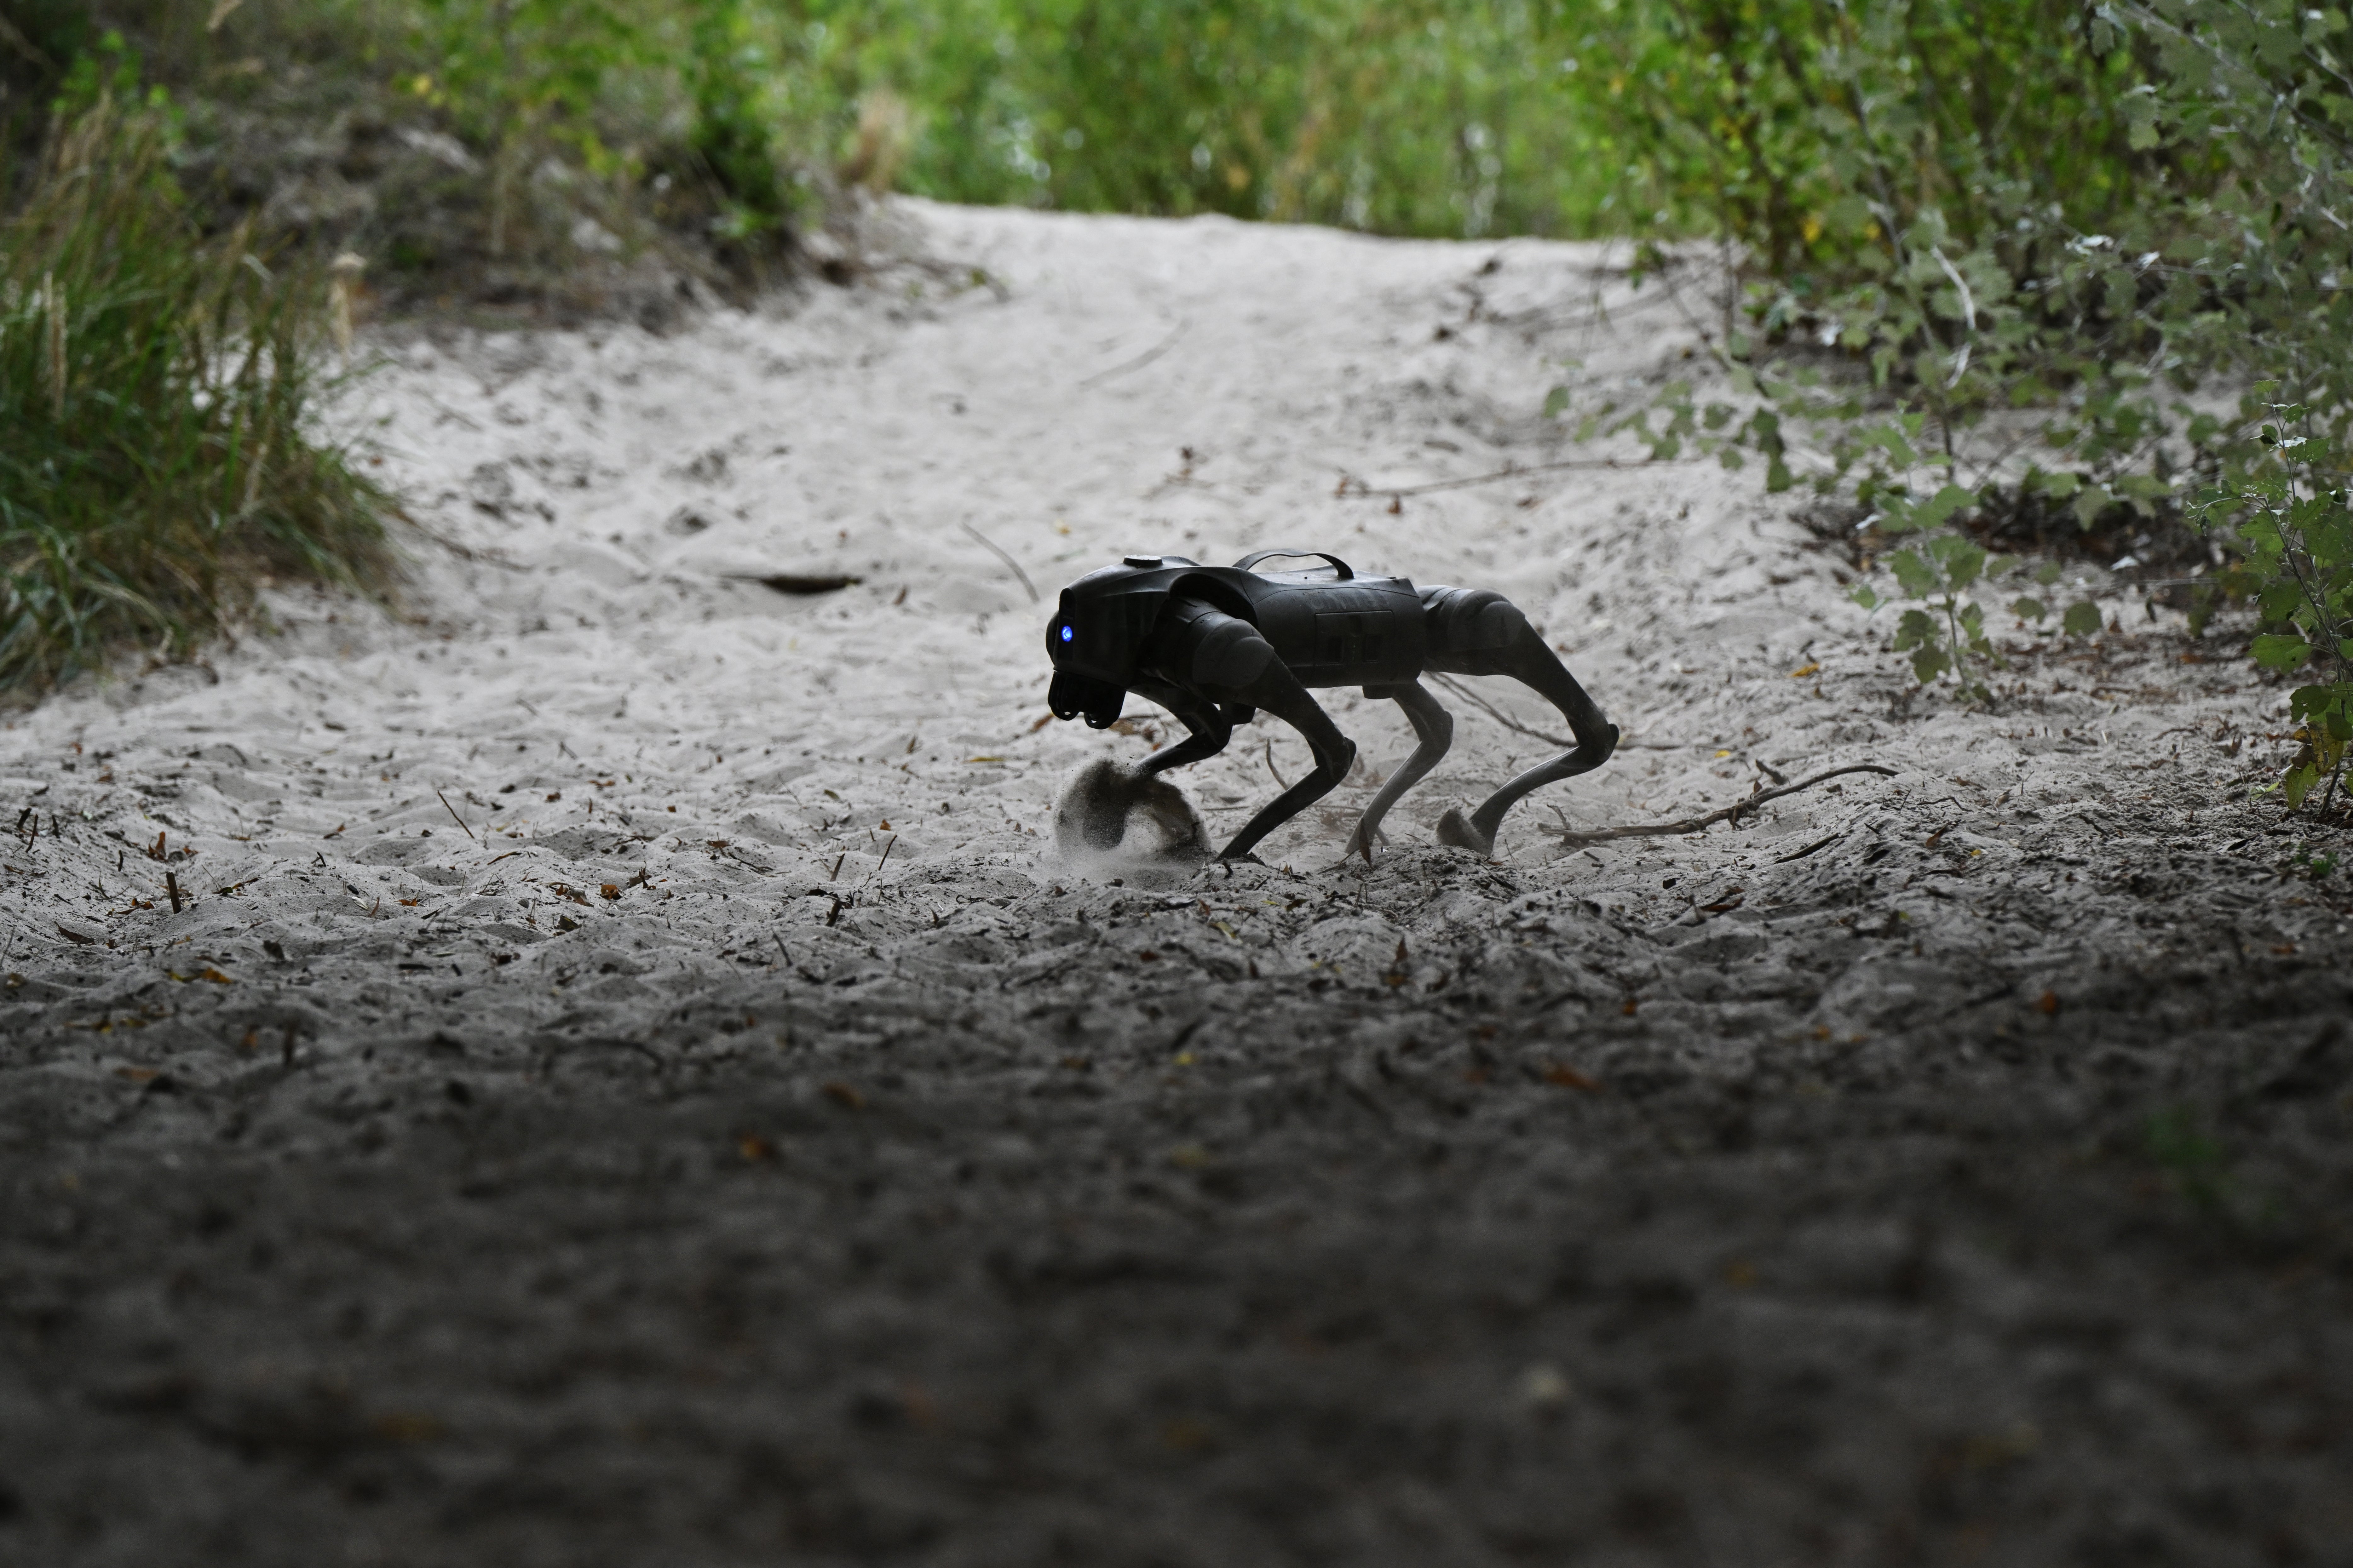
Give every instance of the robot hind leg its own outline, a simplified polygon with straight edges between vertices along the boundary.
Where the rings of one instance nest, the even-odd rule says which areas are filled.
[[[1539,787],[1588,772],[1609,760],[1620,734],[1515,606],[1490,591],[1430,586],[1421,591],[1430,638],[1426,665],[1430,669],[1471,676],[1507,675],[1531,687],[1554,705],[1567,721],[1577,744],[1569,750],[1521,773],[1500,787],[1468,816],[1451,809],[1436,831],[1440,842],[1490,857],[1503,816],[1518,800]]]
[[[1416,750],[1384,784],[1360,818],[1345,853],[1361,853],[1368,866],[1372,860],[1372,844],[1380,822],[1399,797],[1421,780],[1447,752],[1452,737],[1452,717],[1415,680],[1397,685],[1365,688],[1366,698],[1388,698],[1397,701],[1413,725],[1419,742]]]

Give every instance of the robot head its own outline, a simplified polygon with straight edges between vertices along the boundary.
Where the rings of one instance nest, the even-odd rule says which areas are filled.
[[[1080,670],[1082,650],[1075,647],[1077,634],[1067,606],[1049,625],[1046,636],[1048,653],[1055,669],[1049,694],[1050,709],[1058,719],[1067,720],[1083,715],[1092,728],[1106,729],[1119,719],[1125,694],[1123,687]]]
[[[1047,629],[1047,648],[1055,671],[1049,691],[1049,707],[1057,719],[1067,720],[1083,715],[1091,728],[1106,729],[1118,721],[1125,695],[1124,688],[1074,669],[1076,632],[1068,614],[1058,614]]]
[[[1050,689],[1050,706],[1058,718],[1084,717],[1091,728],[1106,729],[1118,721],[1127,687],[1173,581],[1198,567],[1184,557],[1129,555],[1119,565],[1092,572],[1063,590],[1058,609],[1046,629],[1046,648],[1056,673]]]

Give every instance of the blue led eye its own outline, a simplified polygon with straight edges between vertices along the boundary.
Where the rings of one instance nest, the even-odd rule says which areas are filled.
[[[1064,625],[1060,629],[1060,640],[1066,643],[1071,642],[1073,638],[1073,628],[1068,625]]]

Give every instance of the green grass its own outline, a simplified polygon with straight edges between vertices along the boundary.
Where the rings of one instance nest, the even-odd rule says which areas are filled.
[[[168,121],[149,108],[125,109],[106,93],[58,129],[27,198],[0,227],[0,690],[29,696],[129,647],[168,658],[188,655],[251,604],[255,584],[274,576],[369,589],[386,582],[388,564],[375,490],[311,427],[319,375],[308,329],[321,318],[322,285],[297,270],[281,277],[249,249],[242,229],[206,243],[194,230],[168,172]]]

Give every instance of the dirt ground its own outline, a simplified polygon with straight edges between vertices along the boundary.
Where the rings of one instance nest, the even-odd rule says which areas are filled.
[[[274,627],[191,668],[86,683],[0,734],[0,1561],[35,1564],[2353,1563],[2353,972],[2346,838],[2250,796],[2282,755],[2285,692],[2084,566],[2116,626],[2073,647],[2019,632],[1994,711],[1916,695],[1845,589],[1850,560],[1746,475],[1703,463],[1544,471],[1403,499],[1360,493],[1602,455],[1538,413],[1554,383],[1595,398],[1688,373],[1694,323],[1591,246],[1379,242],[1330,232],[907,205],[901,247],[933,261],[680,330],[392,338],[348,410],[416,513],[406,614],[273,590]],[[1220,562],[1281,544],[1513,596],[1630,735],[1609,766],[1520,806],[1489,862],[1434,844],[1436,817],[1551,750],[1533,696],[1482,681],[1442,768],[1392,816],[1376,863],[1335,864],[1356,809],[1409,745],[1394,709],[1331,693],[1365,768],[1243,867],[1078,868],[1056,858],[1050,804],[1077,766],[1166,739],[1140,700],[1126,734],[1043,722],[1043,623],[1059,584],[1136,547]],[[1226,832],[1307,764],[1297,736],[1264,723],[1176,780]],[[1664,821],[1851,763],[1879,763],[1699,835],[1567,849],[1548,828]],[[838,593],[779,594],[776,574],[857,576]]]

